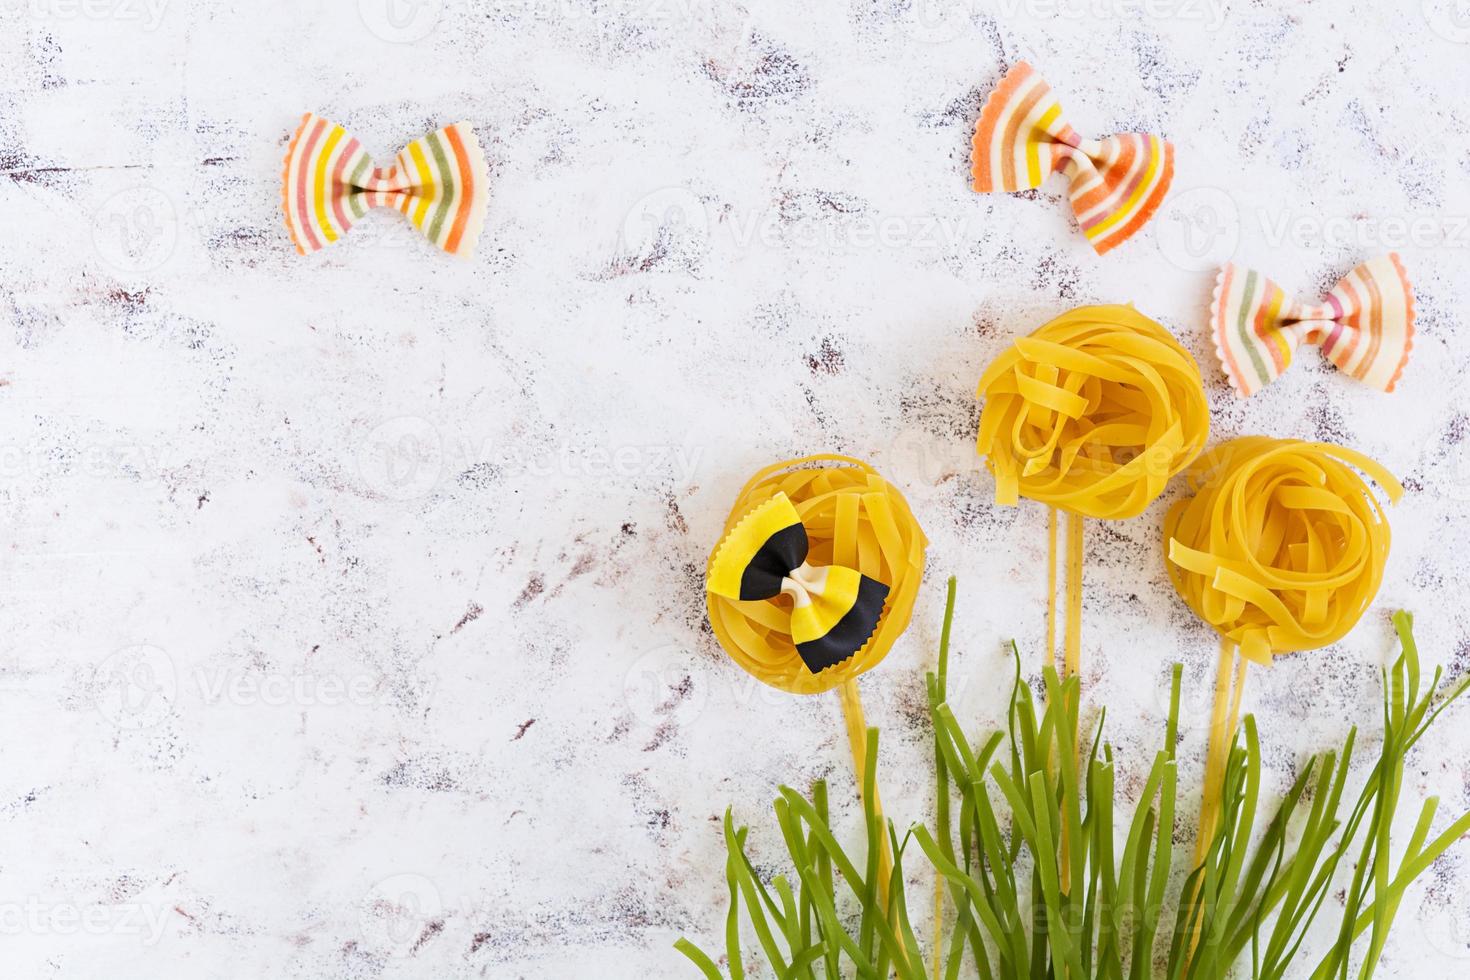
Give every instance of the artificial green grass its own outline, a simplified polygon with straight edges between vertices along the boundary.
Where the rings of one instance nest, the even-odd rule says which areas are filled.
[[[1356,728],[1340,750],[1312,758],[1262,826],[1261,753],[1255,720],[1245,717],[1225,771],[1218,824],[1203,861],[1171,892],[1170,873],[1189,859],[1175,844],[1179,776],[1176,756],[1181,670],[1174,667],[1165,736],[1131,816],[1116,811],[1113,747],[1102,740],[1103,716],[1091,741],[1078,745],[1079,683],[1046,668],[1039,702],[1017,668],[1006,728],[971,743],[946,701],[949,643],[956,588],[950,580],[937,670],[927,677],[937,797],[933,824],[915,824],[902,838],[873,811],[878,731],[869,729],[864,791],[866,831],[864,854],[849,857],[830,826],[825,783],[816,782],[808,796],[784,786],[774,809],[792,871],[763,881],[744,851],[747,829],[724,817],[730,895],[723,968],[685,938],[676,944],[708,978],[743,978],[747,953],[756,953],[775,977],[835,980],[840,977],[924,979],[934,956],[913,933],[904,888],[903,858],[912,843],[944,880],[949,911],[940,947],[941,976],[1009,980],[1221,980],[1229,976],[1323,980],[1371,977],[1407,886],[1470,828],[1468,813],[1431,840],[1437,800],[1425,801],[1407,846],[1395,861],[1389,833],[1398,808],[1406,755],[1470,681],[1441,690],[1439,671],[1424,685],[1408,613],[1393,616],[1403,651],[1384,678],[1384,738],[1377,762],[1346,809]],[[1314,951],[1304,943],[1309,928],[1324,915],[1339,919],[1330,948]],[[880,840],[886,835],[894,856],[886,908],[879,899]],[[756,937],[757,951],[744,945],[741,914]]]

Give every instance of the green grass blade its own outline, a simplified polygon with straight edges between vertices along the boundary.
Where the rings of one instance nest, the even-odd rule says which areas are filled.
[[[674,943],[674,947],[686,956],[696,965],[707,980],[723,980],[722,975],[710,957],[687,939],[681,938]]]

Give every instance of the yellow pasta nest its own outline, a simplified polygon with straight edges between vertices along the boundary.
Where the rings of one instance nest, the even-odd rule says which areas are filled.
[[[1196,614],[1239,647],[1246,658],[1267,664],[1273,655],[1318,648],[1337,641],[1355,625],[1371,603],[1381,583],[1390,545],[1390,529],[1384,510],[1358,471],[1372,478],[1396,503],[1403,487],[1384,467],[1362,454],[1336,445],[1254,436],[1232,440],[1205,454],[1191,469],[1188,478],[1195,496],[1179,501],[1168,511],[1164,527],[1169,572],[1175,588]]]
[[[739,665],[764,683],[792,693],[811,694],[829,690],[876,666],[908,626],[923,572],[927,539],[901,493],[866,463],[850,457],[822,454],[775,464],[756,473],[739,494],[720,537],[721,541],[745,515],[779,492],[784,492],[794,505],[807,532],[810,548],[807,561],[814,566],[841,564],[889,586],[882,617],[871,637],[851,658],[814,674],[803,663],[790,636],[791,600],[784,595],[772,600],[742,601],[707,593],[708,615],[718,641]]]
[[[996,479],[996,503],[1014,505],[1022,495],[1074,514],[1104,519],[1137,517],[1162,491],[1170,478],[1184,469],[1202,451],[1208,436],[1209,415],[1199,368],[1192,356],[1160,325],[1129,306],[1103,305],[1075,308],[1018,340],[992,363],[980,379],[977,395],[985,400],[976,446]]]

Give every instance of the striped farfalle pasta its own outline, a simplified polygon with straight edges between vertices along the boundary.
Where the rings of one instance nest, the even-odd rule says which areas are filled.
[[[487,198],[487,170],[484,155],[469,123],[458,122],[409,143],[398,155],[392,167],[376,168],[359,141],[338,125],[308,112],[291,140],[283,167],[282,203],[287,228],[299,253],[306,255],[338,240],[372,207],[389,207],[400,211],[436,246],[453,255],[470,256],[483,225]]]
[[[984,105],[972,139],[972,172],[974,189],[982,193],[1019,191],[1040,187],[1049,175],[1060,170],[1070,181],[1069,197],[1079,226],[1097,253],[1102,255],[1131,237],[1159,210],[1173,178],[1173,145],[1155,135],[1138,133],[1119,134],[1099,140],[1082,138],[1069,124],[1048,85],[1030,65],[1021,61],[1005,74]]]
[[[927,540],[903,496],[868,464],[845,456],[823,454],[784,462],[759,471],[739,494],[709,565],[707,599],[709,618],[720,644],[741,667],[765,683],[792,693],[815,694],[842,685],[878,664],[908,625],[922,576]],[[841,659],[815,671],[800,646],[823,636],[792,636],[797,589],[762,598],[740,598],[742,574],[756,557],[772,537],[788,526],[794,512],[807,542],[805,565],[851,570],[853,582],[833,589],[845,596],[841,611],[864,609],[862,581],[882,585],[881,612],[872,626],[863,621],[865,642],[853,651],[843,650]],[[820,630],[840,624],[835,608],[818,614]],[[830,661],[836,656],[817,642],[817,653]]]
[[[1339,370],[1381,391],[1392,392],[1411,354],[1414,332],[1414,294],[1398,254],[1390,253],[1362,263],[1335,285],[1322,304],[1314,306],[1291,299],[1280,287],[1259,272],[1228,263],[1218,273],[1211,311],[1211,325],[1217,356],[1234,389],[1243,398],[1251,395],[1284,373],[1302,343],[1316,345]]]

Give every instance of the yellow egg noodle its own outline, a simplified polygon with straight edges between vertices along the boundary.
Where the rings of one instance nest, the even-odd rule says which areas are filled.
[[[866,726],[856,677],[878,665],[909,623],[922,576],[928,541],[901,493],[868,464],[850,457],[821,453],[776,464],[757,472],[740,492],[709,562],[706,593],[709,618],[719,643],[740,666],[762,682],[794,694],[815,694],[839,687],[844,720],[860,793],[866,766]],[[885,842],[882,850],[880,888],[885,903],[892,856]],[[876,787],[872,806],[882,814]]]
[[[1064,675],[1076,675],[1080,660],[1083,517],[1121,520],[1139,515],[1202,450],[1208,437],[1209,416],[1200,371],[1193,357],[1166,329],[1128,305],[1098,305],[1073,309],[1018,340],[991,363],[980,379],[977,394],[984,402],[976,446],[996,480],[996,503],[1013,506],[1023,496],[1049,505],[1049,569],[1047,665],[1055,663],[1058,510],[1068,514],[1067,594]]]
[[[1198,848],[1202,848],[1213,830],[1221,783],[1235,733],[1247,664],[1270,664],[1275,656],[1323,647],[1339,640],[1354,627],[1374,599],[1381,583],[1390,547],[1390,527],[1384,510],[1360,472],[1382,487],[1392,503],[1401,497],[1403,488],[1387,469],[1361,453],[1333,444],[1253,436],[1234,439],[1202,455],[1186,475],[1193,495],[1172,505],[1163,523],[1169,578],[1190,608],[1220,634],[1221,645]]]
[[[922,575],[927,540],[902,495],[868,464],[846,456],[821,454],[776,464],[759,471],[740,492],[710,563],[707,596],[709,619],[720,644],[741,667],[763,682],[791,693],[814,694],[847,684],[879,663],[908,625]],[[729,594],[727,561],[745,555],[736,536],[743,522],[769,501],[784,496],[799,518],[810,548],[804,560],[812,565],[852,570],[888,589],[881,614],[866,641],[833,664],[814,672],[803,658],[792,635],[794,604],[774,598],[747,600]],[[783,594],[793,598],[796,587]]]

